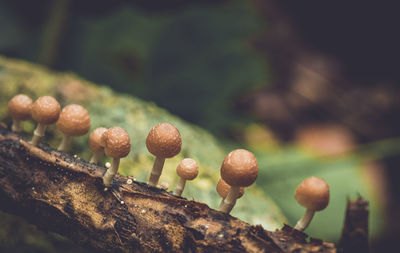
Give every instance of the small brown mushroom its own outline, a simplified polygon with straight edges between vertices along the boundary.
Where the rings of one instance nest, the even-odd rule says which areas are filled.
[[[216,189],[218,193],[222,198],[222,200],[220,204],[220,208],[223,204],[224,199],[227,197],[227,196],[231,188],[230,184],[229,186],[222,178],[218,181]],[[244,187],[240,187],[240,191],[238,196],[237,199],[241,198],[243,196],[244,192]]]
[[[104,150],[106,155],[112,157],[113,159],[111,166],[106,172],[103,177],[103,182],[106,187],[111,185],[112,180],[118,171],[119,163],[121,158],[125,157],[129,154],[131,146],[130,143],[130,138],[127,132],[123,128],[119,127],[113,127],[104,132],[101,138],[102,143],[104,143]]]
[[[42,96],[37,99],[32,105],[31,110],[31,114],[32,118],[38,122],[38,125],[34,132],[33,139],[32,137],[31,143],[33,146],[37,146],[43,136],[48,125],[54,124],[58,120],[60,113],[60,105],[56,99],[50,96]]]
[[[179,177],[180,177],[180,181],[179,181],[175,191],[175,195],[180,196],[181,196],[185,186],[187,180],[192,180],[196,178],[198,174],[198,166],[195,160],[194,160],[190,158],[184,158],[178,165],[176,170]]]
[[[63,133],[63,137],[61,142],[57,150],[63,151],[67,151],[66,150],[72,137],[85,135],[90,129],[91,124],[90,117],[88,112],[85,108],[80,105],[75,104],[71,104],[64,107],[61,112],[58,120],[56,124],[58,129]]]
[[[299,204],[305,207],[306,211],[303,217],[296,223],[295,229],[302,231],[306,229],[311,221],[316,211],[320,211],[326,208],[329,202],[330,196],[329,191],[329,187],[325,180],[317,177],[310,177],[303,181],[297,188],[294,195]]]
[[[11,99],[8,104],[8,110],[13,120],[12,129],[12,131],[17,132],[21,130],[20,126],[20,122],[24,120],[28,120],[31,116],[32,99],[30,98],[26,95],[22,94],[18,94]]]
[[[89,138],[89,144],[90,148],[93,153],[93,154],[90,160],[91,163],[97,163],[100,158],[104,152],[104,143],[101,143],[101,139],[102,135],[109,129],[103,127],[99,127],[92,131],[92,132]]]
[[[226,213],[230,213],[236,202],[236,200],[240,194],[240,188],[249,186],[254,183],[257,177],[258,173],[258,164],[254,155],[250,152],[246,150],[242,149],[238,149],[229,153],[225,158],[222,164],[221,169],[221,177],[225,182],[231,186],[228,194],[220,206],[219,210]]]
[[[160,123],[152,128],[149,133],[146,139],[146,146],[150,153],[156,156],[156,157],[151,173],[149,181],[149,186],[156,186],[159,180],[163,167],[166,158],[172,158],[180,152],[182,143],[180,133],[176,127],[168,123]]]
[[[60,116],[56,124],[58,129],[63,133],[63,138],[57,150],[66,151],[68,145],[72,137],[85,135],[90,129],[91,122],[90,121],[90,117],[88,111],[83,107],[79,105],[75,104],[70,104],[63,108],[60,114]]]

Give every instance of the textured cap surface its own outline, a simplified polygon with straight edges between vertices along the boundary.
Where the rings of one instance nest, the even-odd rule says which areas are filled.
[[[151,129],[146,139],[146,145],[149,152],[156,156],[166,158],[170,158],[176,155],[180,152],[182,143],[180,133],[176,127],[168,123],[160,123]]]
[[[58,120],[60,112],[60,105],[56,99],[50,96],[42,96],[37,99],[32,105],[31,112],[32,118],[36,120],[38,123],[47,125],[55,123]]]
[[[303,181],[297,188],[295,192],[295,198],[299,204],[311,210],[318,211],[322,210],[326,208],[329,202],[330,195],[329,194],[329,187],[325,180],[317,177],[310,177]]]
[[[59,130],[65,134],[71,136],[81,136],[86,134],[90,129],[91,124],[90,117],[88,112],[85,108],[80,105],[75,104],[71,104],[64,107],[61,112],[58,120],[56,125]]]
[[[102,145],[101,140],[101,138],[103,134],[107,131],[107,128],[101,127],[99,127],[92,131],[92,132],[89,138],[89,145],[91,150],[95,152],[103,151],[104,149],[105,144],[103,143]]]
[[[115,158],[121,158],[126,156],[129,154],[131,146],[130,143],[130,138],[128,134],[123,128],[119,127],[113,127],[109,129],[102,135],[101,139],[104,144],[105,144],[105,147],[104,151],[106,155]]]
[[[250,152],[246,150],[242,149],[238,149],[229,153],[225,158],[222,164],[221,169],[221,176],[229,185],[234,186],[239,186],[246,187],[254,183],[257,177],[258,173],[258,164],[254,155]]]
[[[8,104],[8,110],[12,117],[12,118],[20,120],[26,120],[30,118],[31,117],[31,113],[32,99],[30,98],[26,95],[22,94],[18,94],[11,99]]]
[[[216,189],[218,193],[222,198],[226,198],[230,190],[231,186],[226,183],[223,179],[220,179],[218,182]],[[240,190],[238,198],[242,197],[244,193],[244,187],[240,187]]]
[[[197,177],[198,173],[198,166],[195,160],[190,158],[185,158],[178,164],[177,168],[176,172],[177,171],[178,176],[187,180],[192,180]]]

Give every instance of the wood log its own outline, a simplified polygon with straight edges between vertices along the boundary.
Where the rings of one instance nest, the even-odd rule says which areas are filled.
[[[137,182],[132,178],[117,175],[109,189],[105,189],[102,179],[105,168],[84,161],[78,157],[54,150],[44,143],[37,147],[31,146],[26,139],[6,129],[4,125],[0,127],[0,209],[25,218],[42,229],[57,232],[86,247],[109,251],[134,252],[337,252],[334,244],[315,239],[308,240],[307,235],[286,225],[281,229],[273,232],[264,230],[260,225],[254,226],[228,215],[210,208],[205,204],[179,197],[158,188],[150,187],[145,183]]]

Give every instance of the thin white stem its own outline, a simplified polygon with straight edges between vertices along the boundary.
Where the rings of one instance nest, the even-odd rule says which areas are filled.
[[[100,152],[93,152],[92,156],[90,160],[90,163],[98,163],[98,160],[102,157],[103,151],[98,151]]]
[[[308,209],[307,209],[303,217],[299,220],[294,228],[300,231],[304,231],[308,226],[312,219],[315,213],[315,211]]]
[[[232,186],[227,196],[221,203],[220,208],[219,206],[219,211],[230,214],[230,212],[233,208],[236,202],[236,200],[240,193],[240,187],[234,187]]]
[[[149,185],[152,186],[157,186],[160,176],[162,172],[163,167],[165,160],[165,158],[161,157],[156,157],[151,173],[149,180]]]
[[[32,139],[30,143],[34,146],[37,146],[39,143],[41,139],[45,134],[45,133],[47,126],[48,125],[41,124],[39,123],[34,131],[34,134]]]
[[[180,196],[181,196],[184,189],[186,183],[186,179],[182,178],[181,177],[178,183],[175,191],[175,195]]]
[[[12,129],[11,127],[12,131],[16,132],[20,132],[21,130],[20,122],[21,122],[20,120],[16,119],[13,118]]]
[[[71,136],[64,134],[63,133],[63,137],[61,142],[60,145],[59,145],[57,150],[62,151],[66,151],[68,146],[69,146],[70,140],[71,140]]]
[[[116,174],[117,174],[120,160],[120,158],[113,158],[113,160],[110,168],[108,169],[107,170],[103,177],[103,181],[104,185],[108,187],[109,186],[111,185],[112,180]]]

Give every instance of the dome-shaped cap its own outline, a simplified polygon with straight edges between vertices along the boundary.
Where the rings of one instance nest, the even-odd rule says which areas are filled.
[[[160,123],[151,129],[146,139],[146,145],[149,152],[156,156],[166,158],[170,158],[176,155],[180,152],[182,143],[180,133],[176,127],[168,123]]]
[[[254,155],[250,152],[246,150],[242,149],[238,149],[229,153],[225,158],[222,164],[221,169],[221,176],[229,185],[239,187],[246,187],[254,183],[257,177],[258,173],[258,164]]]
[[[190,158],[185,158],[179,163],[176,170],[178,175],[179,176],[187,180],[192,180],[197,177],[198,173],[198,166],[195,160]]]
[[[58,120],[60,112],[60,105],[56,99],[50,96],[43,96],[41,97],[40,97],[32,104],[31,113],[32,116],[38,123],[48,125],[55,123]]]
[[[12,117],[13,118],[19,120],[26,120],[30,118],[31,116],[32,99],[30,98],[26,95],[22,94],[18,94],[11,99],[8,104],[8,110]]]
[[[89,138],[89,144],[90,148],[93,152],[97,152],[105,150],[104,149],[105,144],[103,143],[102,145],[101,140],[101,138],[103,134],[107,131],[107,128],[101,127],[99,127],[92,131],[92,132]]]
[[[130,138],[128,134],[123,128],[119,127],[113,127],[109,129],[102,135],[101,140],[105,145],[105,147],[104,151],[106,155],[115,158],[121,158],[126,156],[129,154],[131,146],[130,143]]]
[[[218,182],[216,189],[218,193],[222,198],[226,198],[230,190],[231,186],[226,183],[223,179],[220,179]],[[244,193],[244,187],[240,187],[240,190],[238,198],[242,197]]]
[[[56,125],[59,130],[65,134],[71,136],[81,136],[86,134],[90,129],[91,124],[90,117],[88,112],[85,108],[80,105],[75,104],[71,104],[64,107],[61,112],[58,120]]]
[[[298,203],[306,208],[314,211],[318,211],[322,210],[326,208],[329,202],[330,195],[329,194],[329,187],[325,180],[317,177],[310,177],[303,181],[297,188],[295,192],[295,198],[298,202]]]

